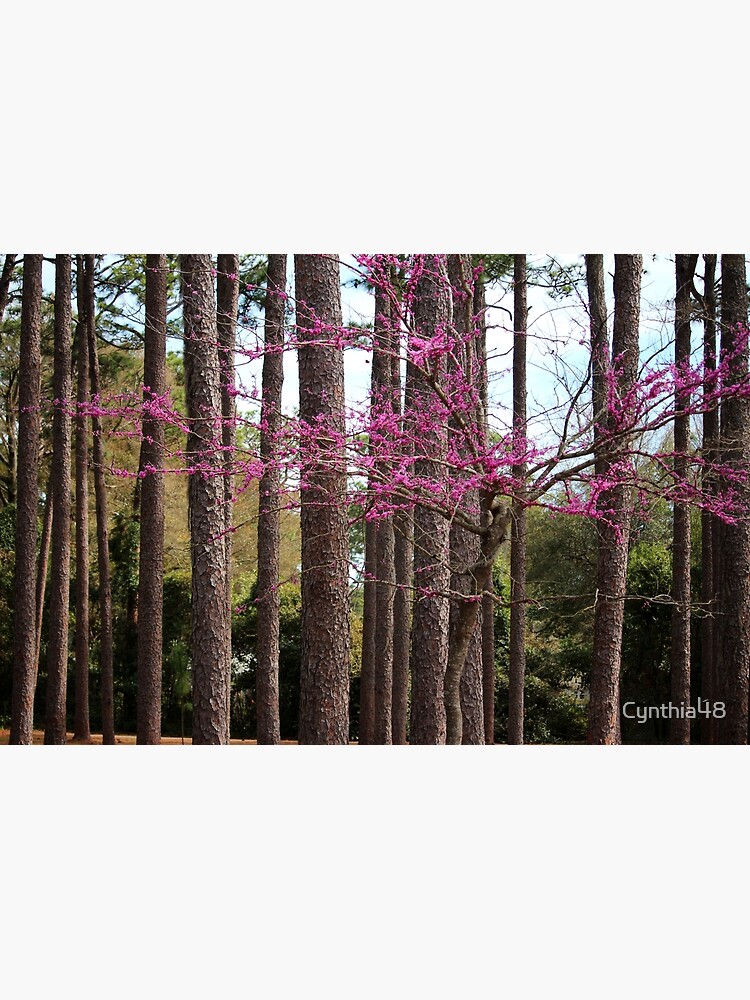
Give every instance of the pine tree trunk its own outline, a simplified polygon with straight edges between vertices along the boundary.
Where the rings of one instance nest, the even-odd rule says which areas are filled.
[[[4,259],[3,268],[0,274],[0,322],[2,322],[9,298],[9,291],[17,258],[17,254],[5,254]]]
[[[706,705],[712,705],[715,698],[716,680],[715,642],[717,604],[716,599],[717,579],[714,573],[716,520],[711,512],[704,509],[701,514],[701,602],[704,610],[700,625],[701,631],[701,698]],[[713,373],[716,368],[716,311],[715,278],[717,254],[705,254],[703,309],[704,341],[704,391],[709,394],[713,388]],[[702,488],[707,497],[715,494],[715,478],[711,468],[717,457],[719,421],[717,408],[713,407],[703,414],[703,432],[702,453],[705,464],[703,474]],[[707,745],[714,742],[714,721],[712,713],[701,714],[701,743]]]
[[[87,743],[91,742],[89,704],[89,656],[90,634],[89,595],[89,499],[88,466],[89,461],[88,416],[81,410],[89,404],[89,358],[87,328],[87,302],[85,288],[85,269],[83,255],[77,255],[77,289],[78,321],[76,330],[77,342],[77,401],[79,408],[75,423],[75,465],[76,487],[75,515],[76,523],[76,610],[75,647],[75,687],[73,741]]]
[[[741,517],[733,524],[722,523],[719,532],[719,546],[721,554],[721,572],[719,578],[720,605],[717,666],[720,673],[719,687],[726,706],[726,718],[716,721],[720,742],[726,744],[746,744],[748,737],[748,689],[750,678],[750,525],[745,517]],[[750,400],[730,392],[734,386],[748,377],[748,350],[745,338],[748,320],[745,255],[723,254],[721,264],[722,294],[721,299],[721,358],[727,362],[728,372],[724,379],[724,388],[729,391],[722,400],[720,436],[722,466],[730,470],[747,468],[750,457]],[[719,493],[731,490],[737,493],[740,506],[744,514],[750,504],[750,489],[743,483],[733,483],[730,476],[719,476]]]
[[[225,523],[223,511],[224,493],[221,441],[221,392],[212,257],[206,254],[186,254],[181,256],[185,342],[186,401],[190,426],[187,449],[190,471],[188,488],[192,578],[192,624],[191,647],[193,692],[193,744],[226,744],[229,738],[227,657],[226,652],[230,639],[230,624],[227,612],[227,583],[226,550],[223,533]]]
[[[236,334],[239,294],[239,254],[219,254],[217,258],[217,324],[220,366],[222,411],[222,441],[224,460],[224,500],[225,534],[224,538],[227,569],[227,615],[231,624],[232,606],[232,559],[233,489],[232,468],[235,460],[236,430],[235,385],[235,358]],[[231,721],[231,667],[232,653],[230,628],[229,641],[225,652],[227,685],[226,697],[228,726]]]
[[[43,527],[37,562],[36,585],[36,634],[35,638],[36,650],[35,662],[37,671],[41,653],[43,622],[43,617],[51,539],[51,531],[53,516],[53,504],[51,475],[46,494]]]
[[[526,509],[523,498],[526,464],[519,461],[513,465],[512,474],[518,485],[512,508],[510,584],[509,697],[508,743],[518,745],[524,743],[524,689],[526,662],[525,654],[526,588]],[[515,254],[514,259],[514,338],[513,361],[513,444],[515,453],[524,450],[527,430],[526,403],[527,289],[527,264],[526,255]]]
[[[375,668],[376,646],[376,597],[377,551],[377,523],[365,519],[364,526],[365,544],[363,594],[363,613],[362,660],[361,665],[358,740],[359,745],[369,745],[374,743],[375,721]]]
[[[167,254],[151,254],[146,256],[146,304],[144,339],[144,410],[140,462],[141,476],[137,662],[137,725],[136,740],[138,744],[158,745],[161,741],[163,630],[163,586],[165,507],[165,487],[163,470],[165,462],[165,432],[163,423],[156,414],[149,414],[147,407],[156,404],[166,391],[167,265]]]
[[[45,743],[64,743],[66,736],[66,699],[67,693],[71,544],[71,450],[72,420],[70,409],[72,399],[71,290],[71,259],[69,255],[56,255],[53,396],[55,401],[52,430],[52,463],[51,476],[53,507],[47,659],[47,681]]]
[[[449,523],[443,515],[423,505],[416,505],[414,512],[414,578],[415,596],[412,619],[411,652],[412,693],[410,744],[441,744],[446,742],[447,728],[445,693],[445,679],[448,662],[449,601],[447,595],[450,584],[449,548]],[[451,299],[444,255],[424,255],[424,270],[417,283],[415,295],[414,322],[419,337],[427,341],[451,323]],[[414,435],[419,444],[413,469],[415,476],[439,485],[446,478],[447,428],[435,424]],[[435,360],[430,376],[423,370],[414,370],[413,413],[429,412],[436,398],[430,380],[441,382],[445,376],[444,360]],[[452,729],[460,731],[461,721],[460,704],[450,691],[449,699],[453,712]]]
[[[32,744],[36,669],[36,608],[35,577],[38,507],[38,480],[40,457],[41,341],[42,255],[27,254],[24,258],[21,325],[19,384],[19,434],[13,604],[13,678],[10,738],[10,744]]]
[[[393,516],[394,545],[394,567],[395,585],[393,607],[393,661],[392,674],[393,682],[392,705],[392,744],[404,745],[407,741],[409,673],[413,570],[413,516],[411,510],[401,507]],[[392,359],[392,380],[394,405],[402,415],[401,426],[405,431],[407,423],[403,416],[410,406],[411,379],[407,378],[403,410],[401,402],[401,381],[400,339],[394,328],[394,353]]]
[[[347,744],[349,736],[349,639],[347,487],[344,447],[344,365],[342,349],[325,341],[342,326],[339,261],[335,255],[295,255],[296,302],[299,351],[300,420],[303,428],[301,506],[302,562],[302,644],[299,741],[303,744]]]
[[[256,682],[257,738],[259,744],[278,744],[281,738],[279,699],[280,609],[279,587],[280,575],[280,516],[281,486],[278,459],[278,438],[281,428],[281,402],[283,383],[284,320],[286,303],[287,254],[269,254],[268,262],[263,365],[260,452],[265,467],[259,486],[258,531],[258,586]]]
[[[392,515],[388,515],[375,522],[375,577],[375,625],[377,633],[373,662],[374,718],[373,740],[378,745],[392,744],[393,735],[393,676],[395,569],[395,539]],[[375,330],[372,366],[372,403],[378,412],[388,415],[396,412],[393,381],[393,356],[395,352],[390,301],[384,290],[378,286],[375,295]],[[386,480],[388,475],[388,461],[381,458],[377,463],[377,471]]]
[[[671,639],[671,704],[687,708],[690,704],[691,634],[691,558],[690,505],[678,499],[674,501],[672,562],[672,595],[673,601]],[[691,291],[698,254],[676,254],[675,346],[675,365],[678,371],[689,367],[691,347]],[[687,479],[690,427],[690,416],[684,412],[690,405],[690,392],[678,388],[675,395],[674,444],[674,475],[678,487]],[[690,719],[671,717],[670,722],[670,741],[674,744],[690,744]]]
[[[589,715],[588,742],[595,744],[612,744],[620,741],[619,697],[624,607],[627,579],[628,548],[633,487],[627,482],[627,468],[622,479],[603,492],[599,509],[603,513],[598,528],[598,545],[597,596],[594,615],[594,640]],[[637,375],[642,257],[638,255],[615,255],[615,310],[612,352],[615,385],[619,400],[623,400],[634,385]],[[608,413],[608,430],[618,435],[604,453],[609,471],[618,460],[628,466],[627,452],[629,412]]]

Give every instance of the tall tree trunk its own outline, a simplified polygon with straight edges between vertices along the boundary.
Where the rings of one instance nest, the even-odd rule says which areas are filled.
[[[105,475],[105,461],[103,432],[101,417],[92,413],[93,457],[93,467],[99,584],[101,701],[103,744],[111,745],[115,744],[114,721],[114,673],[112,597],[109,546],[107,493]],[[101,391],[98,353],[96,339],[95,273],[96,267],[96,255],[86,254],[85,262],[86,328],[92,400],[98,401]]]
[[[478,535],[465,529],[454,521],[450,527],[451,599],[449,613],[449,653],[444,692],[446,707],[446,743],[484,744],[484,728],[481,647],[481,602],[477,604],[463,662],[450,654],[454,647],[460,643],[464,606],[473,602],[477,584],[470,570],[481,554],[481,541]],[[462,459],[469,460],[471,444],[462,428],[462,423],[471,435],[482,426],[481,402],[473,405],[468,392],[475,393],[479,375],[477,363],[473,311],[474,300],[473,271],[469,254],[448,255],[447,265],[451,291],[453,328],[457,342],[454,351],[455,361],[449,362],[449,376],[457,380],[461,387],[456,386],[458,413],[449,421],[449,432],[455,442],[454,448]],[[480,518],[479,492],[471,489],[464,497],[458,510],[471,520]]]
[[[722,523],[719,532],[719,545],[721,552],[719,639],[719,654],[716,662],[721,675],[719,684],[726,707],[726,716],[717,727],[722,744],[746,744],[748,736],[748,689],[750,678],[750,525],[744,516],[732,524]],[[721,323],[722,331],[721,356],[728,366],[723,385],[725,390],[721,410],[721,465],[728,470],[746,470],[750,457],[750,400],[732,392],[734,386],[747,380],[748,367],[747,328],[748,316],[745,255],[723,254],[721,265]],[[744,513],[750,503],[750,491],[746,485],[731,482],[731,473],[720,477],[720,492],[733,490]]]
[[[450,584],[449,548],[449,523],[443,515],[423,505],[416,505],[414,512],[414,577],[415,597],[412,620],[411,651],[412,692],[410,744],[441,744],[446,742],[447,727],[444,685],[448,661],[449,601],[447,595]],[[447,276],[445,255],[425,255],[423,272],[418,280],[415,293],[414,322],[417,334],[423,340],[429,340],[450,324],[452,317],[450,289]],[[446,477],[447,427],[436,425],[421,433],[414,468],[414,476],[438,484]],[[441,382],[445,377],[444,360],[438,360],[429,374],[423,369],[414,371],[413,412],[429,411],[436,400],[430,381]],[[461,721],[460,704],[452,697],[450,703],[455,713],[451,730],[460,731]]]
[[[157,745],[161,742],[163,633],[163,580],[165,513],[165,487],[163,470],[165,459],[165,435],[163,422],[148,409],[166,393],[167,254],[151,254],[146,256],[146,289],[144,343],[144,409],[140,463],[141,473],[137,664],[137,743]]]
[[[632,489],[625,470],[623,477],[602,494],[600,506],[603,517],[598,526],[599,540],[597,579],[597,595],[594,617],[594,642],[590,699],[588,742],[596,744],[612,744],[620,741],[619,696],[624,608],[627,579],[628,548],[632,499]],[[642,260],[641,255],[615,255],[615,311],[612,351],[618,408],[635,383],[638,367],[638,341]],[[608,415],[608,431],[617,435],[606,447],[607,470],[617,462],[628,464],[627,451],[629,412],[625,411]]]
[[[495,683],[496,677],[495,652],[494,605],[494,587],[491,573],[488,586],[483,593],[481,615],[482,626],[481,633],[481,648],[484,724],[484,740],[486,744],[495,744]],[[481,274],[475,284],[474,295],[474,313],[479,325],[479,380],[482,411],[482,445],[486,449],[489,439],[489,387],[487,365],[486,332],[486,300],[484,279]]]
[[[524,687],[526,663],[525,653],[526,589],[526,509],[523,497],[527,463],[519,461],[513,465],[512,472],[518,487],[512,506],[510,589],[509,695],[508,743],[518,745],[524,742]],[[514,338],[513,361],[513,447],[516,454],[524,450],[527,430],[526,390],[527,262],[526,255],[516,254],[514,258]]]
[[[371,745],[374,741],[376,629],[377,532],[377,524],[370,520],[364,520],[365,548],[364,560],[362,661],[361,665],[358,740],[359,745]]]
[[[691,649],[691,560],[690,507],[687,502],[676,499],[674,503],[672,561],[672,595],[673,601],[671,639],[671,696],[673,705],[690,706]],[[678,372],[689,367],[691,347],[691,292],[698,254],[676,254],[675,346],[675,365]],[[690,392],[678,387],[675,394],[674,445],[674,474],[678,491],[687,478],[690,428],[690,416],[685,412],[690,404]],[[690,719],[672,717],[670,721],[670,739],[673,744],[690,744]]]
[[[77,342],[77,402],[79,409],[75,424],[75,466],[76,488],[75,512],[76,528],[76,595],[74,741],[91,742],[89,704],[89,656],[90,634],[89,595],[89,499],[88,466],[89,459],[88,416],[82,411],[89,403],[89,358],[87,328],[87,299],[85,289],[85,268],[83,255],[77,255],[77,291],[78,321],[76,330]]]
[[[395,539],[392,515],[388,515],[375,522],[375,573],[377,582],[375,588],[375,619],[377,634],[373,663],[374,715],[373,740],[378,745],[391,744],[393,737],[393,659],[394,625],[393,614],[396,576],[395,565]],[[392,415],[395,411],[393,376],[393,359],[394,349],[390,300],[384,289],[377,287],[375,297],[374,347],[372,366],[372,404],[378,412]],[[388,463],[381,458],[377,464],[378,471],[387,477]]]
[[[71,531],[71,449],[72,419],[70,408],[72,399],[71,288],[71,256],[56,255],[54,343],[53,400],[51,492],[53,505],[47,659],[47,679],[45,743],[60,744],[66,741],[66,699],[67,693],[70,585]]]
[[[42,534],[37,562],[36,583],[36,634],[35,638],[36,648],[35,662],[37,671],[41,653],[43,617],[51,539],[51,531],[53,515],[53,504],[51,475],[46,494]]]
[[[287,254],[270,254],[268,258],[262,386],[260,453],[265,467],[259,486],[258,527],[258,585],[256,681],[257,740],[259,744],[278,744],[280,739],[279,676],[280,634],[280,517],[281,485],[278,458],[278,437],[281,430],[281,403],[283,384],[284,321],[286,302]]]
[[[393,606],[393,661],[392,674],[393,682],[392,705],[392,744],[405,745],[407,740],[409,673],[413,569],[413,515],[410,509],[402,507],[393,515],[395,588]],[[411,405],[413,378],[407,377],[402,408],[400,340],[397,330],[393,326],[392,331],[394,347],[392,359],[392,381],[394,405],[402,415],[401,428],[406,431],[408,423],[407,414]],[[407,371],[412,367],[407,364]]]
[[[224,478],[225,552],[227,567],[227,615],[231,624],[232,606],[232,538],[233,516],[233,480],[231,471],[235,461],[236,427],[235,382],[235,358],[236,332],[239,296],[239,254],[219,254],[217,258],[217,324],[220,366],[222,413],[222,443],[224,459]],[[225,653],[227,662],[225,666],[227,681],[227,725],[231,724],[231,666],[232,652],[230,627],[229,640]]]
[[[19,388],[19,443],[13,601],[13,677],[10,744],[32,744],[36,664],[36,614],[35,571],[38,518],[38,478],[40,457],[41,340],[42,255],[27,254],[24,258],[21,325]]]
[[[191,642],[193,689],[193,744],[224,744],[228,742],[227,692],[228,686],[226,650],[230,641],[230,624],[227,612],[227,576],[223,505],[224,500],[223,467],[221,448],[221,392],[212,257],[206,254],[186,254],[181,256],[185,342],[186,397],[190,428],[187,445],[189,473],[189,509],[192,579],[192,631]]]
[[[299,353],[300,419],[303,427],[301,509],[302,561],[302,642],[299,743],[307,744],[344,744],[348,743],[349,675],[348,535],[346,501],[346,463],[342,444],[344,433],[344,370],[343,351],[325,340],[342,326],[339,259],[334,255],[295,255],[296,300]]]
[[[716,601],[717,579],[714,573],[716,518],[710,511],[704,509],[701,514],[701,600],[704,615],[701,619],[701,696],[706,705],[712,705],[715,698],[716,682],[715,637],[716,627]],[[707,394],[713,391],[713,374],[716,368],[716,299],[715,290],[716,254],[705,254],[703,308],[704,339],[703,343],[704,365],[704,390]],[[705,464],[702,485],[703,491],[708,497],[715,494],[715,478],[711,468],[717,458],[719,423],[717,407],[713,407],[703,414],[703,432],[702,453]],[[708,744],[714,743],[714,720],[712,714],[704,713],[701,717],[701,743]]]

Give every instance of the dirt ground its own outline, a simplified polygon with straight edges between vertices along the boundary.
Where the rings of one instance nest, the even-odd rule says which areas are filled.
[[[116,737],[116,745],[136,745],[136,735],[119,734]],[[161,745],[182,745],[180,737],[162,737]],[[256,740],[244,740],[232,739],[230,744],[244,746],[257,745]],[[43,744],[43,730],[33,730],[33,744]],[[0,729],[0,745],[7,745],[9,738],[9,729]],[[92,734],[91,745],[102,745],[102,734]],[[84,745],[73,741],[73,733],[67,733],[67,745]],[[295,741],[281,741],[283,745],[294,745]],[[184,742],[187,746],[193,742],[190,738],[186,737]]]

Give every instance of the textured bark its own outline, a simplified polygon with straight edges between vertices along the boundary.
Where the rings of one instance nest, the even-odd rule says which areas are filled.
[[[446,742],[447,727],[444,685],[448,659],[449,601],[447,595],[450,584],[449,548],[449,522],[441,514],[418,504],[414,511],[414,577],[415,597],[412,620],[411,653],[412,694],[410,740],[411,744],[441,744]],[[425,255],[425,271],[418,280],[415,294],[414,321],[416,330],[422,339],[429,339],[451,322],[451,299],[444,255]],[[447,427],[435,425],[418,434],[419,449],[414,466],[414,475],[439,484],[446,477]],[[429,379],[439,382],[444,379],[444,360],[437,360],[429,378],[421,371],[414,371],[414,410],[429,410],[435,398]],[[454,729],[460,727],[460,704]]]
[[[374,742],[376,629],[376,584],[377,562],[377,524],[372,521],[365,521],[365,548],[363,594],[363,624],[358,741],[360,745],[369,745]]]
[[[597,596],[594,617],[594,640],[589,715],[588,742],[596,744],[612,744],[620,741],[619,694],[625,593],[626,589],[632,489],[624,476],[603,494],[600,505],[603,517],[598,526]],[[638,362],[638,338],[642,260],[641,255],[615,255],[615,310],[612,351],[615,385],[621,401],[636,382]],[[627,449],[630,414],[609,412],[607,429],[618,436],[602,451],[607,470],[617,461],[627,463]]]
[[[375,536],[376,557],[375,616],[377,636],[373,658],[374,722],[373,737],[375,744],[392,744],[393,674],[394,602],[396,578],[395,563],[395,538],[392,515],[377,520]],[[372,365],[372,403],[379,412],[390,414],[396,413],[398,404],[394,394],[393,373],[393,358],[396,346],[393,334],[390,300],[382,289],[377,288],[375,295],[374,347]],[[380,458],[376,467],[377,474],[387,481],[389,470],[388,462]]]
[[[483,594],[481,614],[482,625],[481,632],[481,646],[484,728],[484,740],[486,744],[494,744],[495,714],[495,681],[496,677],[493,584],[491,574],[487,588]],[[480,369],[479,374],[480,396],[483,414],[482,439],[485,447],[489,438],[489,408],[486,340],[486,299],[484,282],[481,274],[475,285],[474,296],[474,312],[479,325],[479,355]]]
[[[232,610],[232,566],[233,484],[232,471],[236,441],[235,370],[235,356],[236,334],[239,294],[239,254],[218,254],[217,259],[217,325],[220,367],[222,419],[222,442],[224,466],[224,520],[226,533],[224,539],[227,568],[227,613],[230,623]],[[225,650],[227,686],[226,693],[228,726],[231,719],[231,627],[229,641]]]
[[[480,557],[481,541],[478,534],[469,532],[454,521],[450,527],[451,600],[449,614],[449,650],[444,693],[446,709],[446,743],[484,744],[484,732],[481,648],[481,601],[472,600],[477,594],[477,582],[470,570]],[[453,326],[458,342],[454,352],[456,360],[448,364],[473,391],[479,378],[473,320],[474,290],[470,254],[448,255],[447,265],[451,291]],[[476,428],[481,428],[483,421],[480,402],[473,413],[461,413],[449,421],[449,432],[455,442],[455,448],[461,458],[467,461],[470,457],[470,443],[461,426],[461,421],[467,426],[473,421]],[[463,498],[459,510],[467,519],[478,521],[481,517],[478,492],[472,489]]]
[[[523,489],[519,487],[519,491],[512,503],[512,514],[510,584],[509,698],[508,743],[518,745],[524,742],[524,686],[526,662],[525,653],[526,589],[526,510],[523,498]],[[513,432],[514,450],[523,449],[527,431],[526,385],[527,267],[526,255],[516,254],[514,258],[514,334],[513,367]],[[522,462],[514,465],[512,471],[514,479],[520,484],[526,479],[526,464]]]
[[[413,570],[413,517],[411,509],[401,508],[393,516],[395,588],[393,606],[392,727],[392,744],[404,745],[407,741],[409,676]],[[394,404],[401,412],[401,363],[399,350],[394,350],[391,369]],[[404,411],[409,409],[413,379],[407,378],[404,396]],[[401,427],[406,429],[406,420],[402,413]],[[394,333],[394,348],[398,346],[397,341],[398,334]]]
[[[68,660],[71,543],[71,449],[72,419],[69,409],[72,396],[71,291],[71,259],[69,255],[56,255],[53,391],[54,407],[52,430],[52,457],[51,478],[53,503],[47,655],[47,681],[45,743],[61,743],[65,741],[65,730]]]
[[[193,744],[226,744],[229,738],[227,657],[226,652],[230,639],[230,624],[227,606],[227,574],[223,508],[224,494],[221,442],[221,394],[215,299],[211,256],[206,254],[181,254],[185,343],[186,400],[190,425],[187,448],[190,469],[188,489],[192,579],[192,622],[191,645],[193,691]]]
[[[726,744],[746,744],[748,736],[748,688],[750,677],[750,523],[743,516],[734,524],[722,523],[718,532],[721,555],[721,571],[719,579],[718,658],[719,688],[726,705],[726,718],[716,722],[720,742]],[[747,380],[748,366],[747,342],[742,339],[748,322],[745,255],[723,254],[721,262],[721,357],[727,361],[729,370],[724,379],[724,388],[729,390],[722,400],[720,427],[721,463],[730,470],[747,468],[750,458],[750,400],[731,392],[732,387]],[[719,492],[732,491],[737,493],[742,509],[746,511],[750,502],[750,488],[744,483],[732,483],[729,475],[719,478]]]
[[[75,669],[74,722],[73,740],[80,742],[90,742],[89,683],[90,614],[89,607],[89,487],[88,478],[89,446],[88,417],[80,411],[75,418],[75,465],[76,487],[75,513],[76,525],[76,589]],[[87,314],[88,302],[86,293],[85,264],[83,256],[77,255],[77,293],[78,321],[76,329],[77,347],[77,402],[80,408],[89,403],[89,354],[87,328],[88,318]]]
[[[597,475],[602,475],[606,469],[606,459],[601,448],[602,435],[606,432],[607,414],[607,395],[606,376],[610,365],[607,309],[604,276],[603,254],[585,254],[589,307],[591,343],[592,400],[593,404],[594,424],[595,470]]]
[[[302,543],[302,641],[299,742],[305,744],[344,744],[348,743],[349,672],[348,543],[345,457],[341,443],[344,435],[344,366],[342,349],[325,342],[328,335],[341,327],[340,276],[338,258],[334,255],[301,255],[295,255],[296,302],[299,349],[300,420],[307,431],[302,447],[301,526]]]
[[[280,602],[278,589],[280,574],[280,472],[278,464],[278,437],[281,427],[281,400],[283,385],[283,361],[285,298],[287,271],[287,255],[269,255],[265,312],[265,348],[263,362],[260,450],[265,468],[259,486],[258,541],[258,589],[256,679],[257,738],[259,744],[278,744],[280,740],[279,683],[279,628]]]
[[[165,485],[163,471],[165,460],[165,439],[163,422],[146,411],[143,418],[140,463],[141,474],[138,609],[136,742],[140,744],[159,745],[161,738],[163,627],[163,589],[165,502]],[[164,395],[166,388],[167,266],[167,254],[149,254],[146,259],[146,290],[144,344],[144,405]]]
[[[43,622],[43,613],[46,589],[48,565],[51,541],[51,530],[53,515],[53,501],[50,476],[46,494],[42,534],[37,562],[36,583],[36,631],[35,640],[36,650],[35,661],[37,672],[41,653],[41,649]]]
[[[671,700],[674,705],[690,706],[691,654],[691,560],[690,505],[677,499],[674,503],[672,561],[672,596],[673,600],[671,638]],[[675,346],[675,364],[678,370],[690,366],[691,336],[691,292],[698,254],[676,254]],[[674,443],[674,475],[678,484],[685,481],[688,473],[688,458],[690,427],[690,416],[684,412],[690,403],[690,392],[678,389],[675,396]],[[670,741],[674,744],[690,744],[690,719],[672,717],[670,721]]]
[[[19,381],[19,432],[14,584],[13,589],[13,678],[10,744],[31,744],[32,739],[36,667],[36,612],[35,573],[38,507],[38,479],[40,454],[41,339],[42,256],[28,254],[24,256]]]
[[[715,630],[717,605],[716,600],[717,578],[714,574],[716,517],[704,508],[701,514],[701,599],[703,614],[700,625],[701,635],[701,696],[704,703],[708,705],[713,703],[715,695]],[[712,390],[712,375],[716,367],[716,311],[715,278],[717,254],[705,254],[704,261],[703,324],[704,328],[703,350],[704,354],[704,388],[708,393]],[[708,496],[715,494],[715,479],[710,469],[717,456],[719,424],[717,408],[712,408],[703,414],[702,429],[702,456],[705,462],[702,485],[703,492]],[[714,715],[706,713],[701,716],[701,742],[708,745],[714,742]]]

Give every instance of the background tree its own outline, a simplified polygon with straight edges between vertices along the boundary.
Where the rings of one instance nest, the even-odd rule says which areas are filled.
[[[264,464],[259,486],[257,547],[258,551],[257,662],[256,673],[257,739],[260,744],[278,744],[281,738],[279,695],[280,564],[281,478],[278,455],[282,416],[284,322],[286,302],[287,254],[269,254],[268,263],[265,314],[260,441],[260,454]]]

